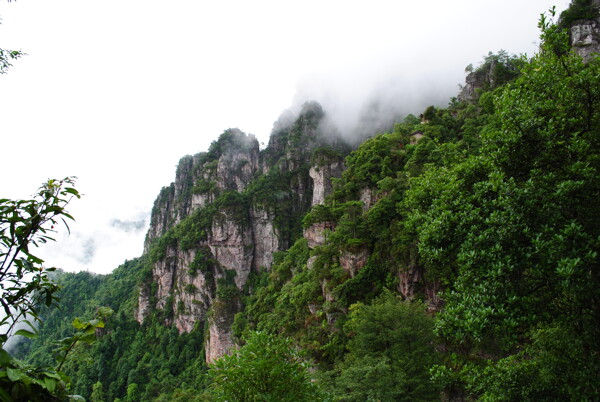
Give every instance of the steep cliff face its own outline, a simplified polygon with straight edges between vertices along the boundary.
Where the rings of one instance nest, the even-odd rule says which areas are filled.
[[[457,97],[459,101],[468,102],[475,102],[479,97],[479,91],[493,84],[493,71],[496,66],[496,62],[492,60],[489,64],[485,65],[485,64],[476,70],[469,73],[465,79],[465,84],[461,89]]]
[[[572,2],[568,9],[561,13],[559,21],[559,27],[568,29],[571,43],[572,50],[577,54],[582,57],[585,62],[589,61],[594,55],[600,53],[600,0],[578,0]]]
[[[235,315],[242,308],[240,295],[244,290],[252,273],[270,269],[274,252],[287,249],[302,233],[300,219],[313,204],[321,202],[331,190],[331,177],[339,177],[341,170],[340,160],[327,164],[320,157],[311,162],[320,149],[335,146],[339,140],[328,136],[319,126],[324,114],[319,104],[307,104],[296,119],[274,131],[267,148],[261,152],[255,138],[236,129],[226,130],[207,152],[182,158],[177,169],[175,182],[161,191],[155,203],[145,244],[145,251],[152,264],[152,274],[141,288],[135,316],[140,324],[154,311],[162,311],[165,325],[175,325],[180,332],[190,332],[197,324],[206,326],[206,357],[209,362],[228,351],[234,344],[230,328]]]
[[[145,251],[149,251],[149,247],[154,240],[166,234],[167,230],[173,227],[195,210],[206,206],[213,202],[220,193],[227,190],[242,191],[259,170],[259,143],[253,135],[247,135],[236,129],[231,129],[224,132],[218,142],[213,143],[209,152],[183,157],[178,164],[175,181],[169,186],[162,189],[155,202],[151,216],[151,220],[145,243]]]
[[[575,53],[582,57],[584,61],[589,61],[594,54],[600,54],[600,19],[593,20],[583,21],[571,27],[570,30],[571,44]]]

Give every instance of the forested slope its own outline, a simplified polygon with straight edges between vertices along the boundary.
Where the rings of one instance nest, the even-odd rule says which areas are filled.
[[[206,153],[182,159],[174,185],[165,188],[157,200],[144,255],[103,277],[85,273],[60,275],[62,310],[48,310],[37,341],[20,346],[31,361],[48,361],[48,342],[69,331],[63,317],[92,316],[98,306],[110,306],[115,312],[92,347],[80,347],[64,368],[73,380],[73,390],[94,400],[209,400],[226,395],[207,363],[257,337],[253,331],[291,340],[312,370],[314,400],[428,400],[451,399],[519,400],[592,400],[600,397],[600,259],[600,58],[573,54],[570,33],[542,17],[542,46],[532,59],[492,53],[470,74],[463,92],[445,107],[429,107],[418,117],[410,115],[387,132],[373,136],[351,151],[338,132],[326,132],[320,124],[327,111],[309,103],[293,122],[275,127],[268,148],[260,152],[250,136],[228,129]],[[582,15],[598,19],[594,2],[574,2],[574,6],[588,7]]]

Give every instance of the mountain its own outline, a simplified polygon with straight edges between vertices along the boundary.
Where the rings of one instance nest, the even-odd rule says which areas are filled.
[[[153,208],[145,249],[151,260],[152,270],[146,281],[142,282],[135,316],[140,324],[157,309],[165,313],[164,324],[175,326],[179,332],[190,332],[198,322],[207,324],[206,361],[211,362],[234,346],[231,331],[234,315],[242,310],[241,294],[248,285],[251,275],[270,271],[274,253],[286,250],[302,235],[301,220],[308,210],[331,192],[331,179],[340,176],[343,156],[350,149],[336,134],[319,129],[325,113],[317,103],[304,104],[299,116],[289,125],[280,127],[273,132],[267,148],[261,152],[256,138],[235,129],[226,130],[207,152],[183,158],[178,165],[175,182],[162,190]]]
[[[98,306],[110,306],[115,312],[91,347],[79,346],[63,368],[72,379],[72,390],[95,400],[212,400],[210,364],[241,347],[254,331],[291,341],[309,367],[324,400],[549,400],[596,399],[600,396],[599,294],[600,182],[600,62],[595,53],[598,0],[576,0],[555,25],[548,16],[541,19],[542,46],[532,59],[491,52],[480,66],[470,69],[463,90],[444,107],[429,106],[419,117],[408,115],[382,133],[377,126],[360,130],[374,135],[351,143],[326,122],[326,112],[316,102],[306,103],[296,116],[285,115],[275,124],[267,147],[261,150],[255,138],[237,129],[226,130],[205,152],[180,159],[174,183],[162,189],[155,202],[142,256],[119,267],[111,275],[60,274],[62,310],[46,309],[38,340],[20,344],[20,356],[38,364],[51,362],[50,340],[67,335],[74,316],[91,317]]]

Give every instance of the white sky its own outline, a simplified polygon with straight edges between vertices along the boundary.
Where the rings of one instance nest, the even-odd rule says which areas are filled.
[[[3,172],[0,176],[0,197],[19,198],[29,197],[45,179],[78,176],[78,189],[86,195],[69,209],[78,220],[71,225],[71,236],[42,251],[48,265],[55,265],[71,271],[85,269],[106,274],[125,260],[141,255],[146,228],[123,231],[110,222],[146,222],[158,190],[173,181],[178,160],[185,155],[203,151],[228,127],[238,127],[266,144],[273,123],[284,109],[310,98],[320,101],[337,123],[352,122],[362,105],[372,95],[402,104],[407,111],[418,114],[424,106],[456,95],[467,65],[479,63],[488,52],[504,49],[511,53],[534,53],[538,42],[538,16],[555,4],[560,11],[568,5],[569,0],[436,0],[302,1],[100,0],[0,0],[0,48],[24,50],[28,55],[15,63],[6,75],[0,75],[0,150]]]

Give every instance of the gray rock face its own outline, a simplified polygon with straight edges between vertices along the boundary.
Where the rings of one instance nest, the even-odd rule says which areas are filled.
[[[359,195],[359,200],[364,203],[363,204],[363,208],[365,211],[370,209],[379,199],[377,195],[376,191],[373,190],[369,188],[364,188],[360,190]]]
[[[203,240],[196,244],[188,245],[184,251],[180,246],[167,246],[165,257],[154,263],[151,280],[154,284],[156,305],[150,306],[150,286],[141,288],[135,317],[141,323],[153,309],[173,311],[172,318],[166,324],[176,326],[179,332],[190,332],[198,322],[205,322],[209,313],[216,303],[226,303],[218,300],[216,289],[228,270],[234,272],[233,279],[236,287],[242,290],[252,269],[269,269],[272,261],[272,253],[279,250],[279,241],[273,225],[273,218],[265,209],[253,208],[249,211],[250,223],[238,216],[240,212],[245,215],[243,209],[238,206],[225,206],[216,212]],[[242,192],[259,171],[260,159],[258,143],[253,136],[247,136],[238,130],[228,130],[222,137],[223,141],[214,145],[213,154],[200,154],[182,158],[177,169],[175,182],[162,190],[155,203],[144,251],[149,252],[154,242],[195,211],[209,206],[225,191]],[[215,310],[209,323],[209,337],[207,341],[207,359],[211,360],[233,346],[229,326],[233,319],[235,308]],[[194,269],[194,261],[199,253],[208,261],[201,270]]]
[[[308,246],[310,249],[314,249],[319,246],[325,244],[326,238],[326,234],[325,230],[333,230],[335,226],[333,222],[318,222],[305,229],[303,235],[305,239],[307,239]]]
[[[366,249],[363,249],[359,251],[343,251],[339,258],[340,266],[350,274],[350,277],[355,277],[357,272],[365,266],[367,262],[370,255],[370,251]]]
[[[216,359],[225,354],[229,353],[235,346],[231,333],[231,326],[233,323],[233,314],[227,309],[235,308],[231,311],[240,310],[241,306],[237,304],[232,304],[229,302],[217,300],[214,304],[213,315],[209,322],[208,338],[205,343],[206,357],[207,363],[212,363]]]
[[[307,165],[313,149],[319,146],[318,120],[324,116],[320,107],[312,105],[292,125],[273,134],[268,149],[262,153],[255,138],[236,129],[228,130],[212,145],[208,152],[182,158],[178,166],[174,183],[162,190],[155,202],[144,250],[154,260],[151,278],[140,288],[135,317],[140,324],[156,309],[165,311],[165,325],[173,325],[181,332],[189,332],[198,327],[207,326],[205,345],[207,362],[211,362],[235,346],[231,331],[234,315],[241,310],[240,295],[251,273],[270,269],[273,261],[273,253],[287,249],[295,239],[291,229],[299,227],[299,223],[291,224],[292,219],[299,220],[314,202],[321,202],[332,191],[331,177],[341,175],[341,164],[337,162],[313,170],[314,178],[310,179]],[[270,187],[257,199],[248,185],[272,171],[286,183],[269,182],[268,186],[287,189],[274,191],[276,196],[269,194]],[[165,248],[156,252],[159,246]]]
[[[343,171],[343,164],[338,161],[331,161],[331,162],[322,166],[312,166],[309,171],[309,175],[313,180],[313,196],[311,205],[323,204],[326,197],[333,192],[332,178],[340,178]]]
[[[252,268],[257,271],[267,270],[271,267],[273,259],[273,253],[282,249],[280,246],[279,236],[274,225],[274,216],[268,212],[268,210],[261,207],[253,206],[250,211],[250,215],[252,224],[252,243],[254,247],[253,263]]]
[[[229,129],[223,135],[227,141],[222,144],[216,144],[212,152],[186,156],[181,159],[177,168],[175,181],[168,187],[162,189],[156,201],[152,212],[150,226],[145,243],[145,252],[147,252],[152,241],[164,235],[168,229],[174,226],[196,209],[205,207],[214,201],[219,192],[230,190],[241,191],[245,188],[258,171],[260,155],[258,142],[253,135],[247,135],[236,129]]]
[[[473,102],[478,99],[480,89],[493,85],[494,70],[496,67],[496,63],[492,60],[487,69],[473,71],[468,74],[465,79],[465,84],[461,89],[457,97],[458,101],[469,102]]]
[[[600,21],[588,21],[577,25],[572,26],[570,30],[571,42],[572,47],[575,53],[582,57],[585,62],[589,61],[594,54],[600,54]]]
[[[229,216],[224,212],[221,217],[217,218],[213,222],[211,231],[208,237],[208,245],[212,255],[223,269],[236,271],[234,280],[237,287],[241,290],[245,284],[247,280],[253,265],[254,249],[252,227],[240,224],[239,220],[234,216]]]

